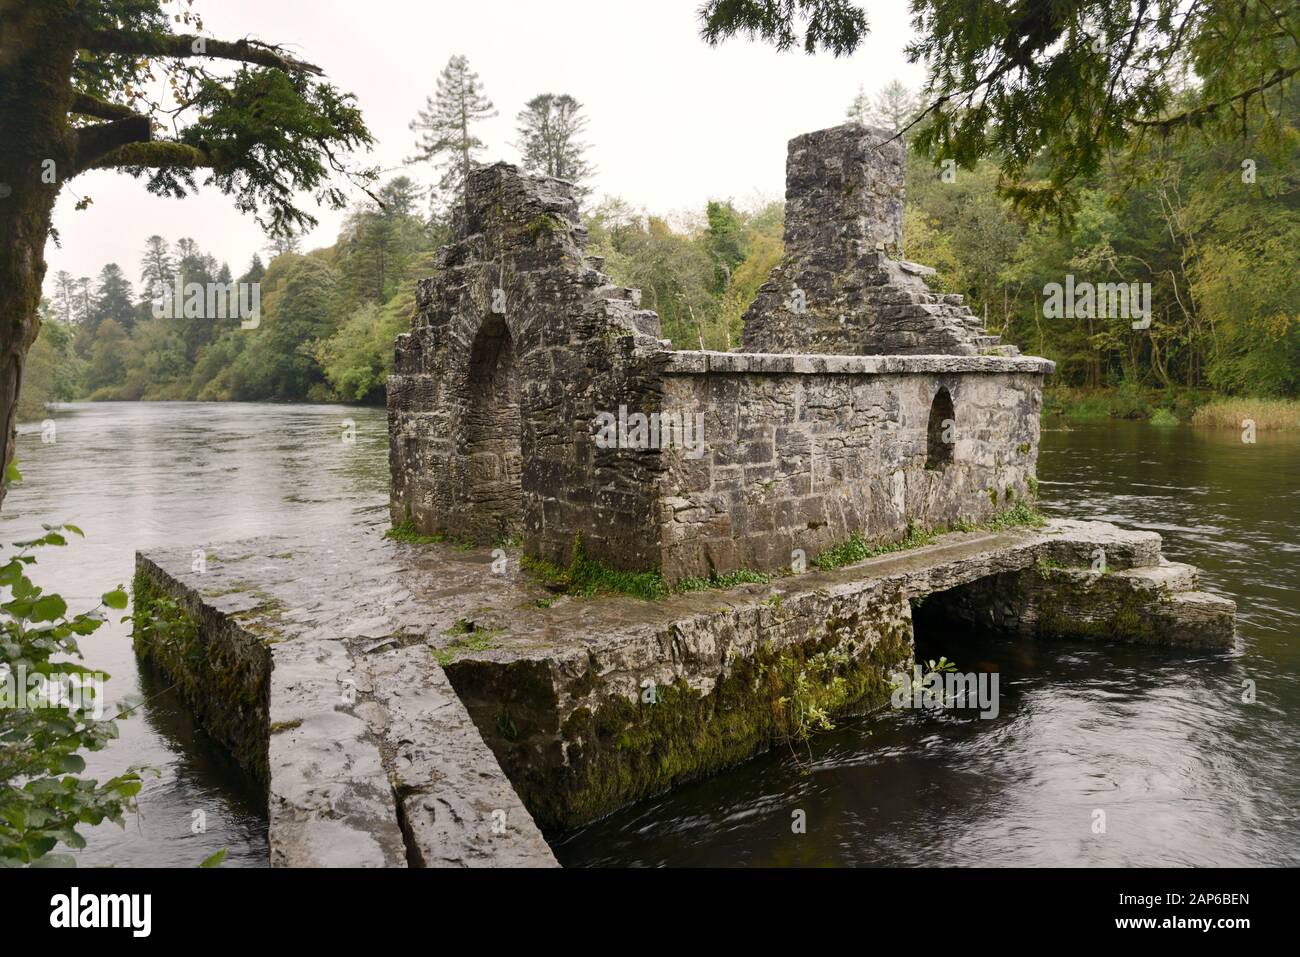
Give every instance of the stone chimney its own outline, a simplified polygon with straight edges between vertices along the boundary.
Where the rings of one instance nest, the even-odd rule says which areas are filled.
[[[923,279],[934,270],[901,259],[906,145],[887,131],[852,123],[795,137],[788,145],[783,259],[759,292],[744,318],[743,349],[753,352],[856,354],[1015,354],[1018,350],[989,335],[958,295],[932,292]]]

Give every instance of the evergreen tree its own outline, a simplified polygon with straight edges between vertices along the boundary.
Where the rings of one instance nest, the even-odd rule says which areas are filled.
[[[469,67],[467,59],[461,55],[453,55],[439,76],[435,97],[426,98],[426,106],[409,125],[411,130],[420,134],[416,147],[416,154],[406,162],[428,161],[433,163],[441,172],[438,188],[446,205],[463,201],[467,179],[485,145],[473,132],[474,123],[497,115],[493,105],[484,93],[480,79]]]
[[[1225,142],[1280,161],[1289,148],[1286,116],[1300,69],[1300,5],[1257,0],[1215,0],[1186,4],[1173,0],[1072,0],[1004,3],[985,0],[916,0],[911,4],[917,37],[908,47],[909,60],[926,63],[929,73],[924,95],[927,124],[911,138],[916,149],[937,159],[952,159],[969,171],[979,159],[996,157],[1003,179],[1000,191],[1026,212],[1071,220],[1090,181],[1108,161],[1121,156],[1130,163],[1134,180],[1150,170],[1140,164],[1150,138],[1197,133]],[[867,33],[866,13],[851,0],[706,0],[700,11],[701,36],[712,45],[741,33],[786,49],[801,43],[806,52],[853,53]]]
[[[265,275],[266,269],[260,256],[254,252],[248,270],[241,276],[239,281],[245,283],[259,283]]]
[[[161,296],[163,288],[171,286],[175,270],[175,261],[165,239],[161,236],[154,234],[146,240],[145,250],[140,263],[142,291],[144,298],[151,301]]]
[[[52,306],[60,321],[68,325],[73,323],[76,310],[76,287],[74,278],[66,270],[60,270],[55,277],[55,291]]]
[[[315,355],[321,341],[333,332],[329,318],[336,277],[333,270],[319,258],[310,255],[286,260],[283,278],[273,305],[265,308],[261,324],[231,371],[232,399],[300,399],[319,397],[325,380]]]
[[[250,38],[257,26],[249,23],[233,43],[208,34],[191,5],[151,0],[98,0],[94,2],[25,3],[0,1],[0,103],[4,128],[0,138],[0,278],[0,350],[7,358],[0,366],[0,472],[7,473],[15,450],[15,419],[25,355],[37,338],[47,239],[52,235],[53,210],[64,185],[92,170],[118,170],[144,180],[151,194],[186,197],[202,182],[230,196],[236,208],[255,214],[266,228],[301,227],[316,221],[300,204],[304,194],[334,209],[344,205],[346,196],[330,178],[351,172],[339,158],[373,143],[353,99],[323,80],[321,68],[288,55],[281,47]],[[168,89],[169,96],[151,95],[156,88]],[[0,482],[0,504],[7,486]]]
[[[85,324],[89,322],[91,314],[93,300],[90,277],[83,276],[75,280],[74,307],[74,321],[79,324]]]
[[[846,111],[846,118],[861,125],[870,125],[869,118],[872,108],[870,100],[863,87],[860,83],[858,90]]]
[[[288,254],[299,254],[301,246],[301,236],[291,231],[268,235],[268,240],[264,248],[270,254],[273,260],[276,256]]]
[[[117,322],[123,329],[129,331],[134,324],[136,312],[133,288],[120,267],[115,263],[109,263],[101,270],[98,286],[90,310],[86,324],[86,328],[94,332],[102,322],[110,319]]]
[[[909,125],[921,112],[922,108],[914,94],[898,80],[892,80],[871,100],[861,86],[846,112],[848,118],[863,125],[883,129],[891,132],[899,132]]]
[[[584,158],[587,147],[579,138],[587,123],[580,102],[567,94],[556,95],[548,93],[530,99],[517,117],[523,167],[529,171],[568,180],[578,185],[583,195],[587,192],[581,185],[592,174],[592,167]]]
[[[345,292],[344,308],[365,302],[383,302],[391,296],[409,258],[418,249],[425,237],[425,227],[415,215],[421,190],[409,177],[399,176],[383,186],[378,192],[376,202],[364,205],[348,219],[339,243],[342,287]]]

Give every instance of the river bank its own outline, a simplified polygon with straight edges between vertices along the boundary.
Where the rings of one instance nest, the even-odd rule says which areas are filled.
[[[1153,425],[1170,426],[1179,424],[1240,429],[1244,420],[1253,422],[1256,430],[1300,430],[1300,399],[1287,399],[1225,396],[1199,390],[1145,390],[1127,386],[1103,389],[1082,389],[1067,387],[1050,387],[1044,390],[1044,417],[1065,422],[1098,422],[1112,419],[1147,420]]]

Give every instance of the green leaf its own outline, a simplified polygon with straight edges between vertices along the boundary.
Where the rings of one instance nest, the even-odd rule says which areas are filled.
[[[22,482],[22,476],[18,468],[15,460],[10,463],[6,471],[5,477],[5,481],[11,483]]]
[[[201,868],[215,868],[220,866],[223,862],[227,852],[227,848],[222,848],[204,860],[199,866]]]
[[[64,616],[67,610],[66,601],[60,596],[56,594],[42,596],[32,607],[30,618],[33,622],[54,621]]]
[[[110,608],[118,610],[126,609],[128,602],[128,596],[123,587],[120,586],[112,591],[104,593],[101,600]]]
[[[64,756],[60,762],[59,766],[61,773],[78,774],[85,770],[85,760],[80,755],[74,754],[70,754]]]

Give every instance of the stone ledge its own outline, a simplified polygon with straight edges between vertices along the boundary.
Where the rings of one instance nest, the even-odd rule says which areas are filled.
[[[393,569],[357,561],[338,542],[281,538],[229,544],[211,549],[206,572],[195,572],[182,550],[137,555],[137,609],[141,608],[141,587],[174,597],[195,626],[201,656],[192,663],[207,664],[237,643],[258,646],[271,658],[256,694],[268,702],[266,718],[252,723],[264,740],[222,741],[237,754],[259,751],[264,757],[244,764],[267,786],[270,864],[278,867],[555,866],[554,857],[426,645],[406,648],[407,635],[395,627],[418,628],[424,623],[413,609],[400,609],[402,592],[389,583]],[[233,724],[246,708],[239,702],[219,699],[201,678],[213,669],[194,666],[181,682],[183,696],[205,726]],[[171,669],[186,670],[183,660],[172,659]]]
[[[760,353],[742,353],[679,350],[663,352],[658,358],[664,374],[696,375],[710,373],[829,375],[885,375],[971,373],[990,374],[1028,373],[1045,375],[1055,371],[1054,361],[1035,356],[965,355],[835,355]]]

